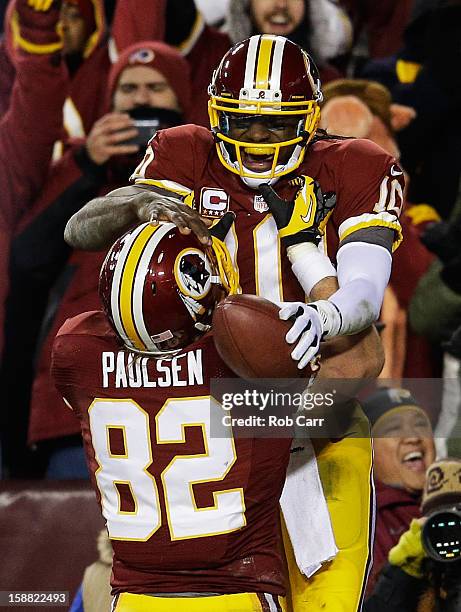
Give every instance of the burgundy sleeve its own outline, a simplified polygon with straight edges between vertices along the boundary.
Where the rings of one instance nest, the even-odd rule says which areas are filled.
[[[380,147],[367,140],[351,140],[344,143],[342,154],[342,158],[338,160],[340,168],[338,191],[338,202],[331,218],[337,229],[340,241],[344,240],[356,231],[366,228],[382,227],[394,230],[394,251],[402,240],[402,231],[398,218],[401,212],[403,201],[404,178],[402,170],[393,158],[385,153]]]
[[[54,142],[60,138],[62,126],[62,110],[67,90],[67,73],[65,67],[57,56],[20,54],[16,59],[16,79],[13,89],[9,110],[0,123],[0,182],[2,186],[2,211],[5,220],[12,229],[20,214],[31,204],[38,193],[45,179],[51,159]]]
[[[137,185],[152,185],[158,188],[173,192],[184,198],[193,191],[194,183],[194,135],[191,130],[192,126],[180,126],[180,127],[159,131],[149,143],[144,159],[135,170],[131,178]]]

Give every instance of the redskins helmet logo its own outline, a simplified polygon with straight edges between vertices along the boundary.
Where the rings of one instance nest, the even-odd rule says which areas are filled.
[[[174,275],[179,288],[183,294],[196,300],[204,298],[210,290],[212,273],[209,262],[205,256],[205,254],[198,249],[191,248],[181,251],[176,258],[174,269]]]

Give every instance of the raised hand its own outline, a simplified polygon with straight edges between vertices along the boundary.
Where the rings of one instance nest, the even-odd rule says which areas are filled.
[[[16,0],[11,22],[12,34],[12,44],[15,49],[19,49],[33,55],[40,55],[56,53],[62,49],[62,40],[58,30],[58,26],[61,4],[61,2],[56,0]]]

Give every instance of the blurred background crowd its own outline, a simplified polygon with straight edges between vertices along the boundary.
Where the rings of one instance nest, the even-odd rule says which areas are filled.
[[[406,173],[406,207],[402,218],[405,240],[397,252],[380,319],[386,359],[382,377],[385,388],[364,402],[373,426],[384,428],[392,438],[376,441],[378,508],[376,562],[370,588],[374,587],[376,574],[413,519],[419,517],[425,472],[436,456],[461,458],[461,214],[460,184],[461,162],[461,0],[194,0],[71,0],[34,2],[11,0],[3,4],[3,30],[0,48],[0,329],[1,444],[3,478],[53,479],[86,477],[78,423],[55,390],[49,375],[51,341],[66,318],[100,306],[92,283],[105,253],[72,252],[62,238],[67,220],[90,199],[125,184],[144,152],[143,121],[161,128],[190,122],[208,126],[207,87],[213,70],[230,45],[255,33],[283,34],[309,51],[320,69],[324,95],[321,127],[335,134],[372,139],[398,159]],[[411,380],[411,391],[402,389]]]

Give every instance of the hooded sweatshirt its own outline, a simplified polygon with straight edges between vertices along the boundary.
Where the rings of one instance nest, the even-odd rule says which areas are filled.
[[[3,117],[0,124],[0,190],[1,196],[0,219],[0,355],[3,347],[3,324],[4,304],[8,291],[8,260],[10,239],[20,215],[29,207],[39,192],[45,179],[51,156],[54,140],[59,137],[60,127],[60,112],[67,88],[67,73],[58,54],[52,53],[33,54],[19,48],[15,53],[14,61],[17,77],[11,94],[11,108]],[[18,7],[20,35],[27,36],[22,30],[22,19],[28,19],[27,26],[32,36],[41,36],[42,43],[55,43],[56,36],[54,30],[57,16],[55,11],[40,13],[31,10],[24,2]],[[38,44],[38,39],[30,38],[30,42]]]

